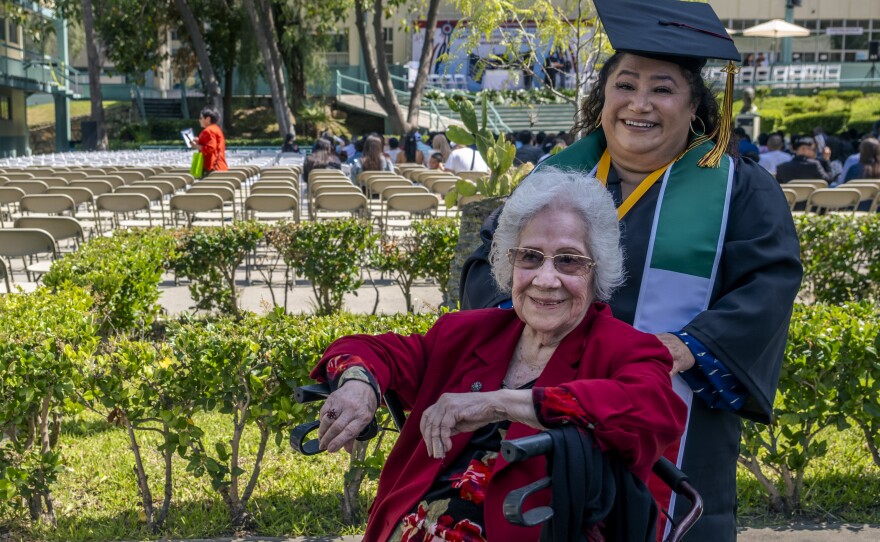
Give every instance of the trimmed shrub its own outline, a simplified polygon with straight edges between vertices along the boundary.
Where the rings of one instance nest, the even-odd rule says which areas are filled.
[[[170,233],[160,228],[155,229],[118,231],[110,238],[101,237],[88,241],[76,251],[55,262],[50,271],[43,278],[43,283],[52,288],[65,288],[76,286],[89,289],[95,301],[95,310],[100,320],[101,333],[106,336],[116,333],[137,335],[149,329],[161,310],[158,300],[160,295],[158,287],[164,271],[164,264],[173,250],[174,240]]]
[[[813,129],[817,127],[823,128],[825,132],[831,134],[841,132],[846,126],[850,116],[844,111],[834,111],[830,112],[813,112],[790,115],[785,118],[785,127],[786,131],[792,134],[807,133],[812,133]]]

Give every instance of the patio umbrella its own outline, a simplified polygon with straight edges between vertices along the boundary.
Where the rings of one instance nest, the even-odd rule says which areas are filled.
[[[811,32],[809,29],[785,21],[781,19],[775,19],[747,28],[742,31],[742,35],[748,37],[766,37],[773,38],[774,42],[774,50],[775,52],[778,38],[792,37],[805,37],[810,36]]]

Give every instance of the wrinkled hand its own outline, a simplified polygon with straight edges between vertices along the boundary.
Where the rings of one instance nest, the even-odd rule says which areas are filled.
[[[352,380],[330,394],[320,410],[320,424],[318,434],[320,448],[334,453],[343,448],[349,451],[355,439],[370,422],[374,416],[378,406],[374,390],[368,383]]]
[[[655,336],[667,347],[673,359],[673,367],[669,375],[674,376],[681,372],[687,371],[695,365],[695,359],[689,348],[675,335],[668,333],[662,333]]]
[[[427,448],[429,457],[438,458],[443,458],[452,445],[451,437],[459,433],[471,432],[487,424],[504,419],[499,405],[498,396],[501,392],[490,392],[486,393],[444,393],[436,403],[424,411],[420,421],[420,429]]]

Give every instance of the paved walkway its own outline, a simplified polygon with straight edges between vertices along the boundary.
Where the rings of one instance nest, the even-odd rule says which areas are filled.
[[[782,527],[760,528],[749,528],[741,530],[738,538],[740,542],[880,542],[880,526],[807,524]],[[368,284],[359,290],[357,295],[347,295],[344,302],[346,309],[354,313],[365,314],[372,313],[378,296],[377,312],[387,314],[405,311],[405,303],[399,287],[387,281],[377,281],[376,289]],[[272,295],[265,284],[245,285],[242,281],[241,307],[263,314],[272,308]],[[261,537],[227,538],[204,540],[190,540],[186,542],[360,542],[361,536],[281,538]],[[171,282],[165,283],[160,301],[170,314],[177,314],[191,308],[192,302],[186,286],[174,286]],[[311,288],[305,282],[288,291],[288,312],[313,312],[314,300]],[[423,284],[413,287],[414,304],[417,311],[429,310],[440,305],[441,298],[437,285]],[[283,290],[276,288],[274,293],[279,304],[283,303]]]

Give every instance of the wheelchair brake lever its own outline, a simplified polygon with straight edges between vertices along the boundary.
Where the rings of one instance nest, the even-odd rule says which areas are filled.
[[[528,527],[536,526],[549,520],[553,517],[554,513],[553,509],[548,506],[541,506],[523,512],[523,507],[527,498],[538,491],[550,487],[551,481],[548,476],[537,481],[520,488],[513,490],[506,495],[503,504],[503,513],[508,522],[513,524]]]
[[[304,455],[315,455],[324,451],[319,448],[319,442],[317,439],[307,440],[307,436],[314,431],[320,426],[320,421],[316,420],[311,422],[305,423],[297,426],[291,431],[289,439],[290,443],[294,450]],[[370,440],[378,434],[379,428],[375,416],[356,438],[356,440],[361,442]]]

